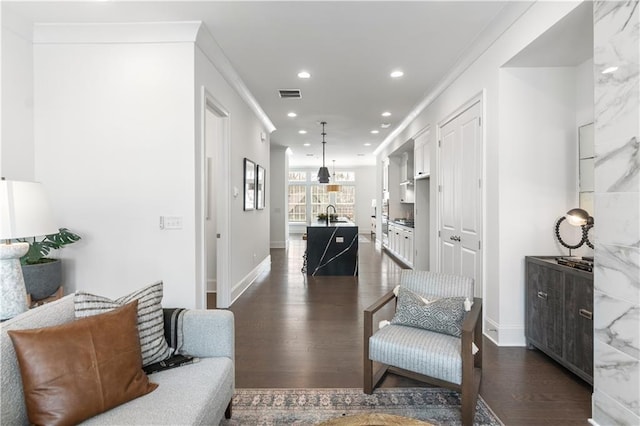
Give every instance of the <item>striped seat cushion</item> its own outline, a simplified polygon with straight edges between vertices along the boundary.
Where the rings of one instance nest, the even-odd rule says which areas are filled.
[[[413,327],[392,324],[384,327],[369,338],[369,358],[374,361],[404,369],[457,384],[461,384],[462,376],[461,339],[448,335]]]
[[[138,299],[138,330],[141,348],[143,366],[166,359],[172,355],[172,351],[169,347],[164,336],[164,324],[163,311],[161,303],[163,296],[163,282],[158,282],[115,300],[81,291],[76,292],[74,297],[75,313],[76,319],[95,315],[110,311]]]

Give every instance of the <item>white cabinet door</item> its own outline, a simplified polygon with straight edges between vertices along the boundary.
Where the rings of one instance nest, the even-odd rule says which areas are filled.
[[[482,197],[481,185],[482,167],[482,135],[480,123],[481,111],[482,113],[480,100],[441,127],[439,189],[440,193],[440,272],[458,274],[475,278],[476,297],[482,294],[482,253],[481,249]]]
[[[413,266],[414,258],[414,242],[413,231],[408,229],[405,235],[406,254],[405,258],[409,266]]]

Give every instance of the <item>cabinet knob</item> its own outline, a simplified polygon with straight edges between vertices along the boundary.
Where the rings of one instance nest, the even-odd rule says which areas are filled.
[[[592,320],[592,312],[585,309],[579,309],[579,315],[589,320]]]
[[[547,293],[540,291],[537,294],[538,298],[546,300],[548,295],[547,294]]]

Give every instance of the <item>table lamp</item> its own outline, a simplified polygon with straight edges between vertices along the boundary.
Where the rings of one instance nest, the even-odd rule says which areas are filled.
[[[50,207],[43,187],[40,183],[8,180],[2,179],[0,183],[0,320],[5,320],[13,317],[27,310],[27,295],[20,262],[20,258],[26,254],[29,248],[29,243],[11,241],[16,239],[53,234],[59,231],[52,219]]]
[[[569,256],[571,256],[571,250],[579,248],[586,243],[590,248],[594,248],[593,244],[589,241],[588,234],[589,230],[594,226],[594,218],[590,216],[588,212],[579,208],[575,208],[570,210],[563,216],[558,219],[555,226],[555,231],[556,237],[560,244],[569,249]],[[571,226],[580,226],[582,229],[582,239],[576,244],[567,244],[562,238],[560,234],[560,225],[565,219]]]

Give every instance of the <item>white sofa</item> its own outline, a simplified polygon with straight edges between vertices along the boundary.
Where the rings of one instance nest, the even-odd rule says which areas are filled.
[[[91,425],[154,425],[158,424],[175,425],[218,425],[225,414],[231,416],[231,402],[234,391],[234,318],[230,311],[218,310],[189,310],[184,315],[182,324],[184,339],[183,352],[200,358],[200,362],[148,375],[150,381],[160,385],[154,391],[89,419],[82,424]],[[0,424],[5,425],[29,425],[22,391],[22,381],[12,342],[7,333],[8,330],[40,328],[66,323],[75,320],[73,294],[61,299],[30,310],[2,323],[0,330],[1,353],[0,358]]]

